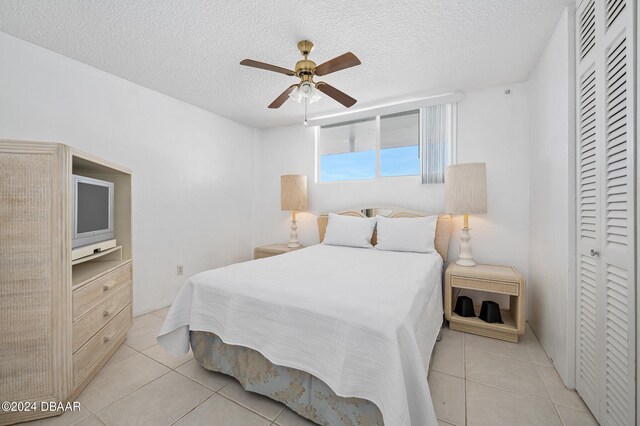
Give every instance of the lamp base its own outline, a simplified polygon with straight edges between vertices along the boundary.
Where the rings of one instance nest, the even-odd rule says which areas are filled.
[[[456,265],[468,267],[473,267],[477,265],[475,261],[472,259],[464,259],[458,258],[455,262]]]
[[[298,240],[297,225],[296,219],[292,219],[291,223],[290,240],[287,246],[290,248],[297,248],[302,246]]]
[[[460,253],[458,259],[454,262],[458,265],[462,266],[471,267],[476,266],[476,262],[474,261],[471,248],[470,241],[469,227],[464,227],[461,234]]]

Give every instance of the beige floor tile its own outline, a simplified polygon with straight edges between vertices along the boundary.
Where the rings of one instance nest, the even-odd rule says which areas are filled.
[[[538,339],[533,330],[528,322],[526,322],[525,327],[525,333],[522,337],[524,341],[533,340],[538,341]]]
[[[105,365],[105,366],[113,364],[135,355],[135,354],[139,353],[123,343],[118,349],[110,358]]]
[[[554,366],[551,360],[548,356],[543,347],[536,336],[528,323],[527,322],[524,336],[522,337],[522,341],[529,352],[530,360],[537,364],[548,366]]]
[[[82,406],[94,412],[104,407],[125,396],[164,374],[170,371],[167,367],[141,354],[137,354],[133,356],[116,363],[109,366],[105,366],[94,378],[79,396],[76,400],[80,401]]]
[[[170,425],[196,407],[212,395],[213,391],[176,372],[170,372],[101,410],[97,413],[109,426],[129,425],[134,418],[136,424],[157,426]]]
[[[220,373],[211,371],[206,369],[199,364],[197,360],[193,359],[177,368],[176,371],[215,391],[217,391],[234,379],[227,375]]]
[[[547,400],[549,399],[548,393],[542,380],[536,369],[535,364],[511,358],[501,356],[491,353],[470,348],[467,348],[465,356],[466,362],[466,379],[475,381]]]
[[[162,320],[153,316],[148,316],[154,320],[141,323],[145,325],[136,325],[135,320],[134,321],[134,326],[129,330],[125,344],[138,351],[143,351],[148,348],[157,344],[157,336],[160,330],[162,324]]]
[[[164,320],[169,310],[170,306],[150,313],[151,315],[155,316]]]
[[[547,389],[552,401],[556,404],[560,404],[569,407],[582,411],[588,412],[589,410],[576,391],[566,388],[554,367],[537,366],[540,375]]]
[[[169,354],[159,345],[156,345],[149,348],[145,349],[142,353],[163,364],[170,368],[174,369],[187,362],[193,359],[193,354],[190,349],[187,354],[177,357],[175,357]]]
[[[537,364],[545,366],[554,366],[541,344],[536,340],[531,340],[529,341],[525,341],[524,343],[528,351],[531,361]]]
[[[452,424],[444,421],[440,419],[437,419],[438,425],[439,426],[452,426]]]
[[[90,416],[83,419],[78,422],[72,424],[69,426],[105,426],[105,423],[95,415]]]
[[[68,426],[88,417],[93,414],[85,407],[81,407],[80,411],[69,411],[59,416],[51,417],[43,419],[22,423],[19,425],[30,426],[40,425],[49,426]]]
[[[152,313],[146,314],[134,317],[132,329],[143,328],[151,325],[162,324],[162,319]]]
[[[222,396],[215,394],[179,420],[174,426],[269,426],[272,422],[264,418]]]
[[[523,342],[517,343],[513,343],[481,336],[470,334],[466,334],[464,338],[465,346],[467,348],[479,349],[484,351],[493,353],[508,357],[525,361],[530,361],[529,351]]]
[[[444,340],[436,343],[433,355],[433,361],[431,366],[431,370],[452,375],[459,377],[464,378],[464,355],[465,351],[463,345],[459,345],[455,343],[450,343]]]
[[[463,345],[464,333],[458,331],[452,330],[447,326],[442,328],[442,338],[441,342],[446,342],[444,343],[452,344]]]
[[[285,407],[285,410],[280,414],[276,420],[275,424],[282,426],[316,426],[316,424],[305,418],[299,415],[290,409]]]
[[[552,403],[529,397],[513,392],[503,390],[477,383],[466,381],[467,412],[467,426],[474,426],[531,426],[535,425],[546,426],[561,426],[561,422]]]
[[[456,425],[465,425],[465,383],[464,379],[440,373],[436,371],[432,371],[429,377],[429,386],[437,418]]]
[[[241,384],[235,380],[232,380],[218,392],[224,396],[229,398],[241,405],[269,419],[274,420],[281,414],[285,407],[284,405],[265,396],[255,393],[247,391],[243,388]]]
[[[585,412],[572,409],[564,406],[556,405],[556,408],[564,425],[565,426],[598,426],[598,422],[596,420],[590,412]]]

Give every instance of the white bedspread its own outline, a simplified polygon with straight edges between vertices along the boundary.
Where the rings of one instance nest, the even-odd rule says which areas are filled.
[[[305,371],[323,380],[339,396],[367,399],[375,403],[381,411],[386,426],[407,425],[420,426],[437,424],[426,376],[429,359],[442,319],[441,273],[442,261],[438,254],[404,253],[324,245],[320,244],[287,254],[228,266],[194,275],[181,289],[167,316],[158,338],[160,345],[173,355],[185,354],[189,348],[189,330],[207,331],[217,334],[225,343],[244,346],[258,351],[273,363]]]

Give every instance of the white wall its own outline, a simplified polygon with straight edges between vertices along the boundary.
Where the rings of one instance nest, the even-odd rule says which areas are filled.
[[[515,265],[526,277],[528,270],[528,194],[529,180],[527,110],[526,86],[519,84],[509,86],[511,94],[506,96],[504,87],[466,93],[458,109],[458,162],[487,162],[488,214],[470,216],[470,222],[474,255],[479,262]],[[318,242],[316,215],[321,212],[362,205],[396,205],[419,210],[442,212],[444,207],[444,185],[422,185],[418,177],[387,178],[374,181],[315,183],[315,148],[314,129],[300,125],[262,131],[256,147],[255,159],[256,167],[254,178],[257,190],[255,205],[261,209],[254,217],[254,245],[288,241],[290,213],[280,211],[279,179],[282,174],[306,174],[309,179],[309,212],[297,215],[300,241],[306,245]],[[459,229],[455,230],[450,249],[450,257],[456,258],[458,254]],[[456,228],[461,228],[461,217],[455,217]]]
[[[531,105],[530,179],[529,256],[528,307],[530,324],[566,384],[573,388],[575,378],[574,363],[574,334],[575,320],[574,301],[574,270],[570,260],[574,255],[575,234],[569,224],[575,223],[572,175],[575,169],[573,163],[574,115],[572,48],[573,33],[572,12],[564,11],[546,48],[529,80]]]
[[[129,82],[0,32],[0,50],[2,58],[0,69],[0,138],[9,139],[63,142],[133,170],[134,258],[134,313],[138,314],[169,305],[186,277],[199,271],[251,258],[252,159],[255,130]],[[184,276],[176,277],[177,263],[184,263]]]

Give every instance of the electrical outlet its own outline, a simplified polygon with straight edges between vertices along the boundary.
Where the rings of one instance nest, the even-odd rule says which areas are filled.
[[[177,274],[178,276],[183,275],[183,266],[182,264],[178,264],[177,267]]]

